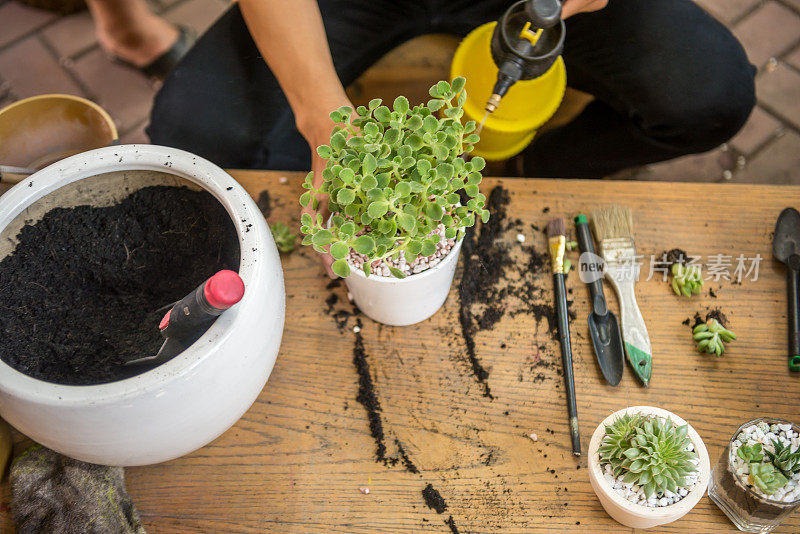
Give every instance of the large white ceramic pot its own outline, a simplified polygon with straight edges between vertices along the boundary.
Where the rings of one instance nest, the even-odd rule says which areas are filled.
[[[463,236],[455,244],[447,255],[434,267],[402,279],[373,275],[366,276],[361,269],[351,269],[351,273],[345,280],[347,287],[359,309],[374,321],[393,326],[405,326],[420,322],[432,316],[444,303],[450,290],[454,276],[463,239]]]
[[[644,529],[666,524],[678,520],[690,511],[704,495],[710,478],[710,464],[707,450],[698,433],[685,420],[671,412],[660,408],[645,406],[638,406],[622,409],[612,414],[602,421],[593,433],[589,447],[589,473],[591,485],[607,513],[614,519],[625,526],[638,529]],[[630,502],[615,491],[609,481],[604,477],[599,458],[598,450],[605,435],[605,427],[626,413],[638,413],[657,416],[661,418],[670,418],[673,423],[679,426],[688,425],[688,435],[700,460],[698,481],[685,497],[671,505],[663,507],[649,507]]]
[[[181,150],[149,145],[125,145],[97,149],[62,160],[32,175],[0,197],[0,259],[14,249],[14,238],[25,221],[35,221],[52,208],[85,204],[112,205],[139,188],[152,185],[183,185],[208,191],[223,205],[237,231],[240,249],[239,273],[246,287],[243,300],[223,314],[196,343],[172,360],[148,372],[117,382],[86,386],[61,385],[38,380],[21,373],[0,361],[0,415],[17,429],[38,442],[68,456],[93,463],[127,466],[157,463],[178,457],[201,447],[222,434],[246,412],[262,390],[273,367],[280,345],[285,313],[285,294],[279,256],[270,231],[254,201],[232,177],[210,162]]]

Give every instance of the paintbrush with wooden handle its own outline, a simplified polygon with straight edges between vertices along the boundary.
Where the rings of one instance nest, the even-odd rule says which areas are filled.
[[[635,373],[645,386],[649,385],[652,369],[652,352],[649,338],[643,317],[636,301],[634,289],[639,273],[639,265],[637,260],[633,235],[633,221],[631,209],[620,206],[611,206],[595,210],[592,214],[592,225],[601,255],[605,261],[605,275],[617,292],[620,308],[623,340],[628,359]]]
[[[562,357],[572,449],[574,456],[580,456],[581,450],[573,371],[566,289],[565,284],[564,261],[566,242],[566,226],[563,218],[555,218],[550,221],[547,227],[548,245],[553,273],[556,310]]]

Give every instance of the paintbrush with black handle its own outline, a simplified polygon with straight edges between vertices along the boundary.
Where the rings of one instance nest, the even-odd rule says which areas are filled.
[[[567,302],[567,294],[565,285],[564,260],[566,245],[566,226],[563,218],[555,218],[549,222],[547,228],[548,242],[554,283],[555,297],[559,336],[561,344],[562,361],[566,390],[572,450],[575,456],[580,456],[581,450],[575,393]]]

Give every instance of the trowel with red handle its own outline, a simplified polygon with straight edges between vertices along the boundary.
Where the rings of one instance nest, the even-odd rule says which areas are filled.
[[[126,362],[125,366],[134,366],[145,365],[151,367],[163,364],[181,353],[203,335],[219,315],[242,299],[245,288],[242,279],[236,272],[229,270],[221,270],[215,274],[181,300],[173,304],[161,320],[159,330],[165,340],[157,354],[140,358]]]

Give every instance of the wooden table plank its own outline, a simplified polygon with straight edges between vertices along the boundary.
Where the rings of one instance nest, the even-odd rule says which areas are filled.
[[[312,250],[302,249],[282,258],[287,289],[287,319],[281,351],[270,381],[255,404],[234,427],[210,445],[186,457],[160,465],[127,470],[129,488],[150,532],[346,532],[351,533],[452,532],[445,522],[451,517],[459,532],[628,532],[605,514],[589,485],[585,457],[576,460],[570,452],[559,348],[548,327],[511,298],[506,315],[491,329],[476,334],[476,356],[490,373],[487,382],[494,399],[486,397],[469,364],[458,319],[459,297],[455,285],[443,309],[421,325],[398,328],[379,325],[364,317],[353,317],[343,283],[330,288]],[[646,257],[678,246],[694,254],[762,255],[758,281],[708,283],[701,296],[679,300],[660,279],[637,283],[637,293],[651,337],[655,360],[652,387],[641,389],[628,369],[619,388],[611,388],[602,381],[590,344],[586,324],[588,292],[574,274],[567,279],[577,319],[572,322],[576,383],[584,451],[595,427],[609,412],[628,405],[651,404],[671,410],[688,420],[704,438],[713,464],[736,426],[761,414],[799,419],[800,377],[787,372],[784,269],[771,258],[771,233],[778,213],[784,206],[800,204],[800,189],[790,187],[588,181],[485,179],[484,193],[501,184],[510,191],[509,227],[502,237],[517,262],[506,275],[517,289],[531,283],[543,305],[553,303],[549,270],[529,271],[530,247],[546,253],[544,234],[532,231],[555,215],[567,217],[613,202],[633,208],[638,252]],[[266,190],[273,200],[269,220],[297,224],[301,173],[239,172],[233,174],[256,199]],[[719,306],[739,337],[719,359],[695,353],[684,319]],[[367,410],[357,401],[359,376],[353,362],[356,339],[360,338],[381,410],[378,414],[385,436],[387,463],[376,461],[376,442],[370,432]],[[652,532],[732,532],[733,526],[712,502],[705,498],[682,520]],[[431,483],[448,503],[442,515],[426,507],[420,491]],[[775,532],[800,531],[798,513]],[[612,309],[618,309],[612,291],[606,290]],[[519,230],[527,236],[524,245],[515,240]],[[359,486],[370,486],[370,495],[359,493]],[[362,329],[357,335],[352,329],[360,318]],[[538,443],[526,436],[537,432]]]

